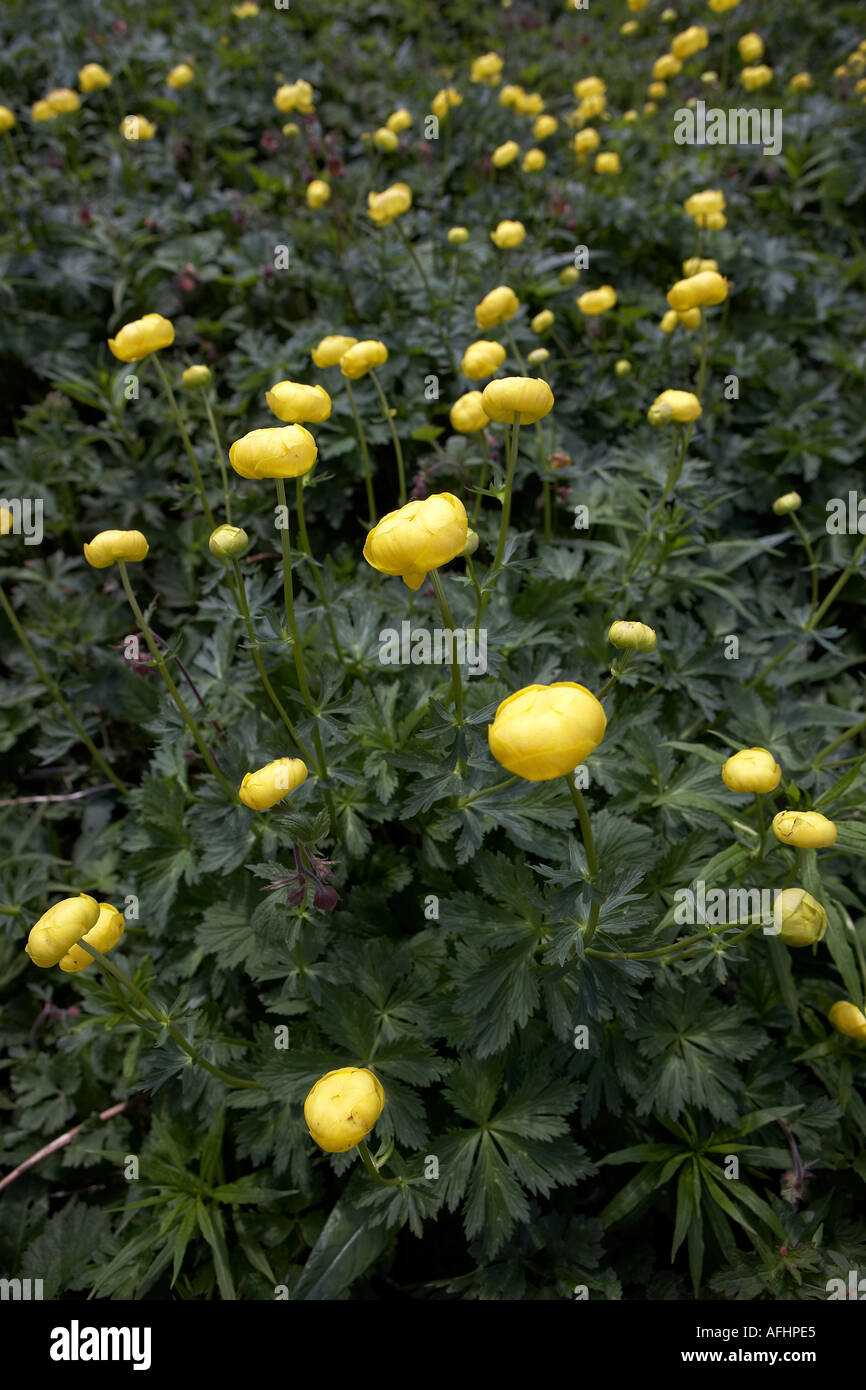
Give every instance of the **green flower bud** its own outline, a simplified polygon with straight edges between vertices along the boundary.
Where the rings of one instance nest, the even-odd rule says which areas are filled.
[[[820,941],[825,933],[827,925],[826,910],[809,894],[801,887],[791,887],[782,891],[776,900],[774,908],[774,923],[778,927],[781,940],[790,947],[805,947]]]
[[[210,370],[205,364],[196,364],[185,369],[182,375],[182,386],[189,387],[204,386],[208,384],[211,380],[212,375]]]
[[[479,544],[479,536],[474,530],[468,529],[466,543],[461,553],[464,557],[470,557],[477,551]]]
[[[802,499],[797,492],[793,491],[777,498],[772,505],[772,509],[775,515],[779,516],[792,513],[799,509],[802,504]]]
[[[214,530],[209,539],[209,548],[212,554],[222,559],[229,559],[239,556],[246,548],[250,539],[244,529],[224,524]]]
[[[656,401],[649,409],[647,414],[647,418],[650,424],[654,426],[660,426],[668,424],[673,420],[673,412],[671,406],[668,402],[660,402]]]
[[[632,364],[626,359],[619,359],[615,364],[614,371],[619,378],[629,374],[632,370]]]
[[[616,621],[611,625],[608,635],[609,642],[617,648],[632,650],[648,653],[656,649],[657,643],[656,631],[641,622],[631,621]]]

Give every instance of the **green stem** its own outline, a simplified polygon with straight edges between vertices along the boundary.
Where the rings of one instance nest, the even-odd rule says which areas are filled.
[[[482,600],[478,607],[474,629],[478,629],[490,596],[490,590],[487,586],[501,569],[510,518],[512,494],[518,454],[520,419],[516,414],[508,440],[508,452],[506,478],[498,543],[492,568],[486,582]]]
[[[706,315],[705,310],[701,309],[701,332],[699,362],[699,369],[696,394],[699,401],[703,404],[703,396],[708,360],[708,335]]]
[[[218,429],[209,397],[207,387],[201,387],[202,393],[208,417],[209,423],[217,454],[217,458],[221,474],[225,505],[227,523],[232,524],[230,495],[227,470],[225,462],[224,452]]]
[[[502,782],[491,787],[486,788],[465,798],[460,798],[458,803],[461,809],[482,798],[507,788],[517,783],[520,779],[516,774]]]
[[[85,731],[63,696],[55,682],[47,675],[39,660],[1,585],[0,588],[0,602],[15,633],[41,680],[52,697],[59,706],[98,766],[122,794],[127,794],[128,788],[113,770]]]
[[[236,582],[233,589],[247,632],[252,655],[267,695],[294,742],[301,752],[305,762],[309,761],[309,756],[297,733],[289,716],[277,696],[264,667],[246,595],[244,580],[237,558],[233,557],[231,561]]]
[[[438,570],[434,568],[431,572],[432,581],[446,628],[450,634],[449,649],[453,693],[456,721],[459,729],[464,724],[462,690],[462,683],[459,664],[455,659],[455,648],[454,625],[453,620]]]
[[[866,729],[866,717],[851,728],[840,735],[832,742],[820,751],[814,760],[812,766],[817,769],[825,760],[827,755]]]
[[[214,518],[207,499],[203,481],[182,416],[164,369],[157,353],[153,352],[151,357],[161,381],[173,416],[189,459],[208,525],[210,531],[215,528]]]
[[[357,1146],[362,1161],[370,1176],[379,1184],[385,1186],[400,1186],[403,1182],[402,1178],[385,1179],[381,1175],[378,1168],[369,1152],[366,1142],[362,1139]]]
[[[816,561],[812,547],[807,534],[800,520],[794,512],[789,515],[792,522],[799,534],[803,544],[811,570],[811,610],[814,611],[818,605],[818,574]]]
[[[600,702],[621,677],[627,668],[633,654],[631,650],[626,650],[619,663],[615,663],[611,668],[611,675],[596,697]]]
[[[766,829],[764,810],[763,806],[762,795],[756,792],[755,797],[756,813],[759,835],[759,843],[754,856],[759,859],[763,858],[765,845]]]
[[[299,529],[302,549],[310,564],[314,582],[318,591],[336,655],[341,662],[345,660],[332,617],[329,602],[320,572],[313,559],[306,523],[303,502],[303,476],[296,478],[296,501]]]
[[[117,562],[123,586],[131,608],[151,654],[178,709],[211,774],[216,777],[233,801],[238,802],[237,793],[217,766],[193,718],[180,695],[155,642],[138,603],[131,588],[125,562],[119,559]]]
[[[584,848],[586,855],[591,887],[598,873],[598,861],[596,855],[589,814],[581,790],[574,784],[573,775],[567,775],[565,779],[578,816]],[[589,915],[584,935],[584,946],[587,947],[591,942],[597,929],[601,903],[595,896],[591,902]]]
[[[486,429],[482,428],[480,432],[481,436],[483,457],[482,468],[471,518],[471,527],[475,530],[480,512],[482,501],[482,495],[487,485],[490,467],[490,460]]]
[[[673,430],[669,463],[661,497],[651,521],[649,529],[636,540],[626,565],[624,580],[608,613],[608,618],[620,597],[624,593],[629,581],[639,566],[641,561],[655,534],[664,509],[683,468],[689,435],[685,430],[678,427]]]
[[[384,416],[388,424],[394,447],[397,464],[400,506],[405,505],[407,500],[405,472],[402,450],[392,414],[385,394],[375,370],[371,367],[369,372],[378,393]]]
[[[367,442],[350,379],[346,376],[344,379],[359,439],[363,461],[369,518],[369,524],[371,528],[377,524],[378,520],[373,491],[371,464]]]
[[[528,375],[527,367],[517,346],[510,328],[507,323],[503,325],[506,336],[513,355],[519,365],[521,372],[524,376]]]

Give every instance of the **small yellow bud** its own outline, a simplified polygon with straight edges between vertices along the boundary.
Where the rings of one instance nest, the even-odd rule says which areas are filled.
[[[790,887],[779,893],[774,906],[774,924],[781,929],[778,934],[783,942],[790,947],[805,947],[820,941],[826,932],[827,918],[825,909],[808,893],[801,887]]]
[[[855,1005],[847,1001],[839,1001],[832,1006],[828,1017],[830,1022],[840,1033],[866,1043],[866,1015]]]
[[[776,789],[780,783],[782,772],[772,755],[767,749],[760,747],[752,747],[741,751],[731,756],[722,767],[722,780],[729,790],[739,793],[768,793]]]
[[[623,377],[631,373],[632,369],[631,363],[626,359],[620,359],[616,361],[614,368],[615,374],[619,377]]]
[[[796,490],[777,498],[772,505],[772,509],[775,515],[779,516],[792,513],[799,509],[802,504],[802,499]]]
[[[212,554],[221,559],[229,559],[240,555],[249,543],[248,534],[241,528],[226,524],[222,524],[213,531],[209,539],[209,548]]]
[[[211,381],[212,375],[209,367],[203,364],[196,364],[185,369],[182,374],[182,385],[185,387],[194,387],[206,385]]]
[[[782,843],[801,848],[812,848],[829,847],[836,842],[838,833],[835,823],[818,812],[799,812],[791,810],[784,810],[775,816],[772,823],[773,832]]]
[[[608,641],[617,648],[648,653],[656,649],[657,643],[657,638],[655,630],[641,622],[620,620],[613,623],[609,629]]]

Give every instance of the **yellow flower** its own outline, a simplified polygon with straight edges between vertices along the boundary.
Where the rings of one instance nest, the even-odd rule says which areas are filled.
[[[226,524],[222,524],[213,531],[209,538],[209,550],[217,557],[223,559],[235,558],[243,552],[249,541],[248,534],[241,528]]]
[[[527,361],[534,365],[540,365],[549,359],[550,353],[546,348],[538,347],[529,352]]]
[[[431,104],[431,112],[440,120],[444,119],[451,109],[460,105],[463,99],[454,87],[450,87],[439,90]]]
[[[620,28],[620,33],[622,36],[629,37],[638,32],[639,28],[637,21],[631,20],[623,23]]]
[[[662,81],[654,81],[647,87],[647,97],[654,99],[661,99],[667,94],[667,85]]]
[[[230,463],[235,472],[247,479],[298,477],[309,472],[316,460],[317,448],[314,438],[302,425],[294,424],[281,427],[264,428],[251,431],[233,444],[229,451]]]
[[[550,327],[554,321],[554,315],[552,311],[548,309],[541,311],[532,318],[530,326],[533,332],[540,334]]]
[[[284,757],[273,761],[254,772],[245,774],[238,792],[241,801],[252,810],[263,811],[273,807],[301,785],[307,778],[308,770],[302,759]]]
[[[608,641],[618,649],[633,650],[645,653],[651,652],[657,648],[657,636],[655,630],[642,622],[620,620],[613,623],[608,631]]]
[[[596,155],[595,166],[596,173],[607,174],[617,174],[621,172],[621,167],[619,154],[615,152],[603,152]]]
[[[494,231],[490,233],[491,239],[499,249],[513,248],[521,244],[526,236],[526,230],[522,222],[504,220],[499,223]],[[490,326],[479,322],[479,326],[484,327]]]
[[[718,82],[718,73],[714,70],[710,69],[705,71],[701,75],[701,81],[704,86],[715,86]]]
[[[194,387],[207,385],[212,380],[212,375],[209,367],[203,364],[195,364],[190,366],[183,371],[181,380],[184,387]]]
[[[573,147],[580,164],[584,162],[589,153],[596,149],[600,143],[600,136],[594,128],[589,127],[578,132],[573,138]]]
[[[781,780],[782,770],[768,750],[762,747],[751,747],[732,755],[723,765],[721,775],[725,786],[731,791],[741,793],[769,793],[776,789]]]
[[[332,403],[327,391],[319,385],[313,386],[286,380],[278,383],[266,392],[266,402],[272,413],[283,422],[293,424],[310,422],[319,423],[330,418]]]
[[[549,413],[554,403],[553,393],[546,381],[537,378],[521,377],[504,377],[492,380],[482,391],[482,406],[490,419],[501,423],[514,424],[517,419],[522,424],[534,423]]]
[[[313,97],[313,90],[309,82],[301,78],[290,84],[282,84],[275,94],[274,103],[281,112],[288,113],[296,110],[303,114],[308,114],[314,110]]]
[[[559,283],[564,286],[568,286],[576,282],[579,278],[581,272],[573,265],[566,266],[559,272],[558,279]]]
[[[384,1108],[385,1094],[382,1085],[373,1073],[366,1068],[344,1067],[330,1072],[320,1079],[307,1095],[304,1105],[305,1120],[311,1136],[319,1147],[328,1153],[343,1153],[357,1146],[374,1127]]]
[[[253,0],[241,0],[241,3],[237,4],[232,7],[234,15],[238,18],[245,18],[255,16],[259,11],[259,5]]]
[[[840,1033],[866,1043],[866,1016],[857,1006],[847,1001],[839,1001],[832,1006],[828,1017],[830,1022]]]
[[[740,2],[740,0],[708,0],[709,8],[716,13],[723,13],[736,7]]]
[[[57,113],[52,108],[46,100],[39,100],[31,106],[31,117],[34,122],[40,123],[49,121],[56,119]]]
[[[764,44],[762,38],[755,32],[749,32],[741,37],[738,41],[738,51],[743,64],[756,63],[764,54]]]
[[[659,326],[661,331],[665,333],[670,333],[674,331],[679,321],[679,316],[675,310],[669,309],[663,316]]]
[[[393,131],[386,127],[380,127],[373,134],[373,143],[380,149],[387,153],[392,153],[398,148],[399,142],[397,134]]]
[[[557,129],[558,123],[557,119],[550,115],[539,115],[535,121],[533,127],[533,135],[536,140],[540,141],[548,138]]]
[[[656,427],[669,424],[673,419],[673,413],[672,408],[669,402],[660,398],[648,409],[647,418],[650,424]]]
[[[718,271],[718,264],[714,259],[706,258],[692,257],[682,263],[683,275],[687,278],[704,271]]]
[[[149,354],[172,344],[175,337],[174,327],[169,320],[156,313],[152,313],[125,325],[120,329],[115,337],[107,340],[109,348],[114,356],[124,362],[140,361]]]
[[[306,191],[306,204],[312,209],[319,209],[329,201],[331,196],[331,187],[326,181],[319,179],[314,179],[309,182]]]
[[[475,308],[475,317],[479,328],[488,329],[502,322],[510,320],[517,312],[520,306],[515,292],[509,286],[501,285],[487,293]]]
[[[620,359],[616,361],[614,369],[617,376],[622,377],[630,374],[632,370],[632,366],[629,360],[625,359]]]
[[[342,356],[339,361],[341,372],[344,376],[352,380],[360,379],[371,369],[383,364],[388,360],[388,350],[384,343],[379,340],[362,340],[353,344]]]
[[[189,64],[181,63],[172,68],[166,79],[166,84],[170,87],[177,90],[184,87],[194,80],[195,73],[193,69]]]
[[[130,142],[145,141],[152,139],[156,132],[156,126],[141,114],[131,114],[124,117],[120,127],[120,132],[123,138]]]
[[[705,27],[693,25],[675,36],[671,45],[671,51],[676,58],[682,60],[689,58],[707,46],[709,41],[708,33]]]
[[[286,122],[281,128],[282,134],[288,138],[290,138],[298,135],[300,128],[296,122]]]
[[[409,209],[412,204],[412,195],[410,187],[403,182],[392,185],[380,193],[370,192],[368,196],[368,216],[379,226],[386,226]]]
[[[98,903],[99,915],[96,923],[82,938],[100,953],[106,954],[116,946],[124,934],[124,917],[111,903]],[[72,973],[82,970],[93,962],[94,957],[77,945],[73,945],[61,958],[58,963],[61,970],[67,973]]]
[[[581,101],[595,96],[604,97],[606,90],[605,82],[597,76],[590,76],[580,80],[573,85],[573,91],[576,98]]]
[[[659,80],[666,80],[671,77],[676,75],[682,70],[682,64],[680,60],[671,53],[666,53],[656,60],[653,67],[653,78]]]
[[[547,160],[546,154],[541,149],[535,148],[531,148],[526,154],[523,159],[521,168],[526,172],[534,172],[539,171],[545,167]]]
[[[826,932],[827,922],[826,911],[816,899],[800,887],[790,887],[781,891],[774,904],[774,924],[780,928],[778,935],[787,946],[797,948],[809,946],[821,940]]]
[[[749,91],[757,90],[769,84],[773,78],[773,70],[765,64],[755,66],[744,67],[741,72],[741,83]]]
[[[311,356],[315,365],[321,369],[338,365],[349,348],[354,346],[358,340],[350,336],[337,334],[327,336],[321,340],[317,346],[311,350]]]
[[[491,340],[478,340],[468,346],[463,355],[461,366],[463,373],[471,380],[479,380],[494,373],[506,358],[506,348],[499,343]]]
[[[687,213],[698,221],[698,225],[703,225],[699,219],[713,213],[723,213],[725,206],[724,194],[719,190],[702,190],[690,196],[684,203],[684,209]]]
[[[52,967],[62,959],[79,938],[95,926],[100,916],[100,906],[93,897],[83,893],[76,897],[65,898],[47,910],[30,931],[25,951],[34,964],[42,968]]]
[[[715,305],[724,301],[727,296],[728,288],[726,279],[716,271],[707,271],[699,272],[675,283],[667,295],[668,304],[678,312],[706,305]]]
[[[474,433],[484,428],[489,422],[489,418],[484,410],[482,403],[482,393],[478,390],[474,390],[459,397],[452,406],[449,414],[449,418],[452,428],[461,433]]]
[[[786,515],[798,510],[802,503],[802,498],[796,491],[792,491],[775,499],[772,505],[772,509],[775,515]]]
[[[401,578],[408,587],[416,591],[424,581],[429,570],[438,568],[461,554],[466,544],[468,528],[467,516],[462,502],[450,493],[440,493],[408,504],[386,515],[368,534],[363,551],[365,560],[375,569],[384,574]]]
[[[10,130],[16,125],[16,118],[14,112],[9,108],[4,105],[0,105],[0,133]]]
[[[526,93],[521,90],[515,104],[515,109],[518,115],[529,115],[536,116],[542,112],[545,104],[544,99],[540,93]]]
[[[471,66],[470,81],[474,83],[482,82],[488,85],[498,85],[503,65],[503,58],[494,52],[488,52],[474,60]]]
[[[617,303],[616,293],[612,286],[605,285],[596,290],[586,292],[576,299],[577,308],[586,316],[596,316],[608,311]]]
[[[627,0],[629,10],[633,13],[639,13],[647,7],[649,0]]]
[[[80,108],[80,98],[74,90],[66,88],[60,88],[50,91],[45,99],[50,108],[58,114],[64,114],[76,111]]]
[[[775,816],[772,823],[773,832],[781,842],[799,848],[810,848],[828,847],[836,843],[838,831],[835,823],[818,812],[799,812],[791,810],[783,810]]]
[[[469,238],[469,234],[468,229],[462,226],[454,226],[449,229],[447,236],[448,242],[453,245],[457,245],[464,244]]]
[[[699,417],[702,412],[701,404],[697,396],[691,392],[669,389],[660,394],[656,399],[653,406],[660,406],[669,405],[671,412],[671,419],[676,423],[688,423]]]
[[[78,73],[78,81],[81,91],[86,93],[108,87],[111,83],[112,79],[108,72],[98,63],[92,62],[85,65]]]
[[[519,99],[525,95],[523,87],[519,85],[511,84],[505,84],[501,89],[497,100],[499,105],[504,108],[515,108]]]
[[[410,127],[412,123],[412,116],[408,110],[404,107],[396,110],[387,118],[386,126],[391,132],[398,133]]]
[[[638,114],[636,110],[632,108],[624,112],[622,118],[623,122],[631,124],[638,120]]]
[[[558,682],[550,685],[537,684],[528,686],[505,699],[497,708],[493,723],[488,726],[488,742],[493,757],[508,771],[532,782],[549,780],[568,774],[595,750],[602,741],[606,727],[606,717],[600,703],[592,693],[582,685],[571,682]]]
[[[139,530],[107,530],[97,534],[90,543],[85,543],[83,547],[84,556],[88,564],[95,568],[105,568],[120,560],[127,562],[142,562],[150,549],[145,537]]]
[[[793,75],[789,82],[789,90],[796,91],[804,91],[812,89],[814,84],[811,75],[806,70]]]
[[[520,152],[517,142],[513,140],[509,140],[496,148],[491,157],[493,165],[498,169],[504,168],[515,160],[518,156]]]
[[[692,331],[696,330],[700,326],[701,320],[701,309],[697,307],[678,312],[677,317],[687,330]]]

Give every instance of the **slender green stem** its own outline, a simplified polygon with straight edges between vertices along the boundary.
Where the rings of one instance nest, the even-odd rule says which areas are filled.
[[[213,514],[207,500],[204,484],[184,422],[166,374],[158,355],[155,351],[151,357],[161,381],[172,413],[188,456],[209,528],[213,530],[215,525]]]
[[[766,831],[766,827],[762,795],[756,792],[755,795],[756,815],[759,835],[759,843],[755,852],[755,857],[759,859],[763,858],[765,845]]]
[[[379,1184],[385,1186],[400,1186],[403,1182],[402,1178],[387,1179],[382,1177],[370,1153],[365,1140],[361,1140],[357,1146],[361,1159],[370,1176]]]
[[[221,474],[225,505],[226,519],[228,525],[232,523],[229,483],[223,447],[208,392],[207,386],[201,388],[211,431],[214,441]]]
[[[210,751],[203,739],[194,719],[187,708],[168,670],[162,655],[154,640],[140,607],[131,588],[125,561],[117,560],[123,586],[131,608],[151,654],[178,709],[211,774],[216,777],[234,802],[238,801],[237,793],[217,766]]]
[[[490,590],[488,586],[501,569],[510,518],[512,494],[518,455],[520,420],[517,414],[508,438],[508,453],[505,488],[502,503],[502,512],[498,542],[493,564],[485,585],[485,590],[476,614],[475,627],[478,630],[490,596]]]
[[[11,603],[0,585],[0,603],[18,639],[29,658],[41,681],[60,708],[99,767],[121,793],[126,794],[128,790],[126,785],[113,770],[99,750],[88,736],[54,681],[48,676],[15,613]]]
[[[405,470],[402,450],[391,410],[384,392],[375,370],[371,367],[369,372],[378,393],[384,416],[388,424],[394,447],[398,472],[399,498],[401,506],[405,505],[407,500]]]
[[[296,479],[296,501],[301,547],[310,564],[314,582],[318,591],[336,655],[341,662],[345,660],[330,610],[331,606],[325,590],[323,579],[313,559],[312,551],[307,530],[303,501],[304,480],[302,475]]]
[[[478,488],[473,508],[471,520],[471,527],[475,528],[478,520],[483,499],[482,495],[487,485],[490,467],[490,457],[486,429],[482,429],[480,433],[481,437],[483,459]]]
[[[476,613],[481,604],[483,595],[477,577],[471,556],[466,556],[466,562],[467,570],[476,598]],[[475,630],[477,635],[477,628]]]
[[[462,682],[459,664],[455,659],[455,641],[453,620],[438,570],[434,568],[431,572],[432,581],[444,622],[449,634],[449,652],[455,713],[458,728],[462,727],[464,720],[462,690]]]
[[[619,662],[615,662],[611,669],[611,676],[599,692],[596,698],[601,701],[604,697],[622,676],[629,664],[633,654],[631,650],[626,650]]]
[[[438,305],[428,278],[421,262],[398,217],[395,221],[394,225],[424,284],[430,304],[431,314],[438,327],[444,349],[448,358],[451,370],[456,375],[457,370],[450,342],[442,326]]]
[[[835,740],[819,751],[812,764],[813,768],[818,768],[825,760],[828,754],[855,737],[866,728],[866,717],[855,725],[838,736]]]
[[[818,587],[819,583],[817,565],[813,549],[806,532],[800,520],[795,513],[791,513],[790,518],[801,538],[807,557],[811,573],[811,610],[814,611],[818,605]]]
[[[83,937],[75,944],[96,960],[105,973],[111,975],[127,989],[151,1018],[165,1028],[178,1046],[192,1061],[226,1084],[236,1087],[261,1089],[261,1082],[236,1077],[211,1063],[193,1048],[186,1038],[134,983],[126,974]]]
[[[567,775],[565,779],[578,816],[589,873],[590,887],[598,875],[598,862],[596,854],[589,815],[581,790],[575,784],[573,775]],[[589,946],[597,929],[601,903],[595,896],[591,902],[589,915],[584,935],[584,947]]]
[[[485,788],[476,793],[464,798],[460,798],[458,804],[461,809],[482,798],[500,791],[509,787],[520,781],[519,776],[515,775],[493,786]]]
[[[699,357],[699,368],[696,394],[699,401],[703,404],[703,394],[708,363],[708,335],[706,314],[705,310],[701,308],[701,331]]]
[[[664,509],[683,468],[689,435],[686,431],[678,427],[672,431],[671,451],[668,468],[661,497],[651,520],[649,529],[636,540],[626,565],[624,580],[608,612],[609,617],[639,565],[655,534]]]
[[[734,926],[743,925],[739,922],[722,924],[709,928],[704,932],[669,943],[665,946],[637,952],[604,952],[596,948],[587,951],[588,955],[598,958],[614,960],[628,959],[643,960],[668,958],[677,960],[681,953],[703,943],[710,937],[731,930]],[[750,934],[762,924],[762,918],[758,917],[753,923],[749,918],[750,924],[747,930],[731,940],[727,945],[732,945]]]
[[[547,463],[547,456],[545,438],[543,426],[540,420],[536,424],[536,429],[539,451],[539,463],[542,476],[543,494],[544,537],[546,543],[550,544],[552,537],[551,484]]]
[[[506,322],[504,326],[505,335],[507,339],[513,355],[519,366],[522,374],[527,377],[528,373],[526,364],[517,346],[510,328]]]
[[[370,456],[365,434],[350,379],[346,376],[344,379],[359,439],[364,467],[364,471],[370,527],[376,526],[378,519],[374,497]]]
[[[305,749],[290,718],[276,694],[265,670],[246,595],[244,580],[237,558],[233,556],[231,563],[234,571],[235,583],[233,589],[247,632],[252,655],[267,695],[294,742],[301,752],[305,762],[309,760],[309,755]]]

